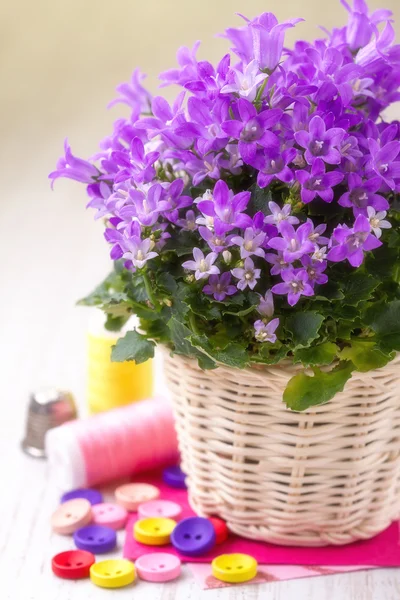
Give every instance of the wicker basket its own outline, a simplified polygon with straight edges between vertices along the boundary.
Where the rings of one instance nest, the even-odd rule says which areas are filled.
[[[385,368],[365,373],[354,373],[345,390],[328,403],[302,413],[292,412],[282,402],[283,389],[296,368],[289,364],[256,369],[239,370],[222,366],[212,371],[202,371],[193,360],[166,352],[164,365],[168,385],[173,397],[177,429],[184,471],[188,473],[189,499],[194,510],[201,515],[217,515],[226,520],[230,529],[241,536],[285,545],[320,546],[330,544],[342,544],[374,536],[400,516],[400,415],[399,356]]]

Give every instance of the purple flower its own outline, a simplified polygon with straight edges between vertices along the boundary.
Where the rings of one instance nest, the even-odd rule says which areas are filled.
[[[308,132],[304,130],[296,132],[294,135],[296,142],[302,147],[306,149],[305,154],[305,158],[308,164],[313,164],[316,159],[320,158],[325,162],[329,164],[340,164],[341,160],[341,156],[338,148],[345,134],[345,130],[338,128],[332,128],[327,130],[323,119],[316,114],[309,122]]]
[[[276,318],[267,323],[263,320],[258,320],[254,323],[255,335],[255,339],[260,342],[267,342],[274,343],[278,337],[274,333],[278,327],[280,322],[279,318]]]
[[[280,227],[283,222],[287,222],[291,224],[298,224],[299,222],[298,218],[291,215],[291,208],[290,204],[285,204],[282,209],[274,202],[270,201],[268,204],[269,210],[271,211],[271,215],[267,215],[263,221],[268,224],[273,224],[277,226],[278,230],[280,230]]]
[[[371,159],[368,166],[388,185],[391,190],[396,190],[396,184],[395,179],[400,180],[400,161],[395,161],[400,152],[400,141],[391,141],[381,148],[375,139],[369,139],[369,147],[371,155]]]
[[[308,282],[309,278],[306,270],[301,268],[297,269],[287,269],[282,271],[281,276],[284,282],[276,284],[272,288],[272,293],[280,295],[287,295],[288,302],[290,306],[294,306],[299,300],[301,296],[310,296],[314,295],[314,291],[312,287]]]
[[[293,27],[299,22],[303,20],[301,18],[289,20],[279,24],[275,16],[271,13],[264,13],[256,19],[248,23],[253,35],[253,44],[254,56],[261,68],[269,72],[273,71],[280,61],[283,49],[285,31],[289,28]]]
[[[237,105],[241,121],[233,119],[222,123],[222,128],[231,138],[239,140],[238,148],[241,156],[244,162],[249,163],[254,160],[258,146],[278,149],[279,145],[279,141],[276,135],[268,130],[278,122],[282,115],[282,111],[278,109],[269,109],[258,113],[253,104],[247,100],[240,98]]]
[[[348,190],[338,200],[339,205],[346,207],[352,207],[356,214],[365,213],[365,211],[369,206],[379,210],[385,210],[389,208],[389,202],[383,197],[376,193],[382,185],[382,181],[380,177],[373,177],[370,179],[363,181],[359,174],[353,173],[349,173],[348,178]]]
[[[271,269],[271,275],[278,275],[284,270],[290,267],[290,263],[284,260],[282,252],[275,253],[266,253],[265,258],[266,261],[273,265]]]
[[[312,201],[317,195],[322,198],[325,202],[331,203],[334,197],[333,186],[338,184],[344,179],[344,175],[338,171],[325,172],[325,163],[319,158],[314,161],[314,162],[311,168],[311,173],[305,170],[300,170],[296,171],[296,178],[302,184],[301,193],[301,199],[306,204]]]
[[[264,317],[268,317],[269,318],[273,316],[274,312],[274,304],[273,295],[271,290],[267,290],[264,297],[260,294],[259,295],[260,300],[257,309],[258,313]]]
[[[142,268],[148,260],[158,256],[157,252],[150,251],[152,246],[154,244],[151,239],[146,239],[142,241],[137,238],[132,238],[126,240],[124,244],[125,250],[123,256],[126,260],[131,261],[134,266],[138,268]]]
[[[357,138],[354,136],[347,136],[341,143],[339,147],[339,151],[342,157],[348,160],[351,164],[355,165],[357,160],[364,155],[362,153],[359,149]]]
[[[126,104],[132,108],[133,116],[137,118],[141,112],[145,112],[150,109],[151,97],[150,93],[142,86],[141,82],[147,75],[142,74],[139,69],[135,69],[132,75],[130,82],[119,85],[116,89],[121,94],[121,98],[114,99],[109,105],[110,107],[118,103],[122,103]]]
[[[364,47],[368,44],[372,36],[376,30],[376,25],[383,21],[388,19],[393,14],[388,10],[376,10],[369,18],[368,11],[368,6],[364,0],[355,0],[353,9],[349,6],[345,0],[341,0],[342,5],[349,11],[349,21],[346,30],[346,40],[351,50],[354,51]]]
[[[200,158],[195,156],[185,163],[185,168],[189,173],[193,173],[193,185],[196,186],[200,184],[204,179],[208,177],[216,181],[220,176],[220,171],[221,167],[219,163],[222,153],[215,154],[211,152]]]
[[[324,247],[317,247],[317,248],[311,256],[312,260],[317,262],[321,262],[325,260],[327,257],[327,246],[322,246]]]
[[[289,149],[285,150],[281,153],[280,152],[276,153],[272,151],[268,151],[268,157],[264,156],[262,166],[261,164],[257,179],[257,183],[260,188],[265,188],[270,184],[272,180],[277,179],[285,183],[288,183],[292,181],[294,177],[294,173],[287,165],[292,162],[296,156],[297,152],[293,147]]]
[[[255,99],[258,86],[267,76],[265,73],[261,73],[258,62],[256,60],[252,60],[245,68],[243,72],[242,72],[237,69],[231,69],[231,72],[235,80],[221,88],[221,94],[234,93],[237,93],[240,97],[248,99],[251,103]]]
[[[203,288],[203,292],[208,295],[213,295],[214,299],[222,302],[226,297],[234,294],[237,292],[237,288],[233,285],[230,285],[231,280],[231,276],[229,272],[224,272],[220,277],[217,275],[211,275],[209,279],[209,283]]]
[[[308,255],[304,255],[301,259],[302,265],[306,269],[308,276],[308,280],[311,285],[316,284],[325,284],[328,280],[328,276],[324,272],[327,267],[327,262],[315,260]]]
[[[132,188],[129,193],[129,198],[132,203],[126,205],[118,211],[119,216],[123,219],[127,221],[133,218],[138,220],[143,226],[152,226],[157,222],[160,212],[164,210],[167,207],[161,199],[163,189],[161,185],[157,183],[153,185],[144,187],[143,190],[135,189]]]
[[[181,195],[184,187],[184,181],[181,179],[177,179],[167,186],[167,190],[164,192],[163,197],[164,214],[170,221],[174,223],[177,221],[179,214],[178,210],[192,205],[193,201],[190,196]]]
[[[51,179],[53,185],[55,180],[61,177],[69,178],[80,182],[89,184],[93,183],[93,180],[101,175],[100,171],[88,161],[75,157],[72,153],[67,139],[65,139],[64,146],[65,156],[58,160],[56,170],[50,173],[48,177]]]
[[[237,286],[242,291],[249,287],[250,289],[254,289],[261,274],[261,270],[255,268],[253,260],[250,258],[246,258],[244,262],[244,268],[235,268],[231,270],[231,272],[235,278],[239,279]]]
[[[175,131],[176,134],[189,139],[196,139],[199,150],[201,154],[206,154],[211,150],[218,151],[225,147],[228,141],[228,137],[221,127],[221,123],[228,118],[229,102],[227,98],[216,100],[212,110],[208,109],[207,105],[199,98],[193,96],[188,99],[188,112],[191,120],[181,123]]]
[[[195,280],[206,278],[210,275],[219,274],[220,272],[219,268],[213,264],[218,256],[217,254],[212,252],[205,257],[202,251],[198,248],[194,248],[193,251],[194,260],[187,261],[182,264],[183,268],[195,271]]]
[[[346,226],[339,226],[334,230],[332,238],[334,246],[330,249],[327,258],[333,262],[339,262],[347,259],[353,267],[358,267],[362,264],[364,256],[364,252],[378,248],[382,243],[375,236],[370,233],[371,226],[367,218],[363,215],[358,215],[352,229]]]
[[[213,252],[220,253],[224,251],[228,247],[232,244],[232,236],[226,236],[226,230],[224,226],[218,221],[215,221],[213,231],[209,228],[204,226],[199,226],[199,232],[202,238],[206,241]]]
[[[112,152],[111,156],[116,163],[121,168],[115,178],[116,183],[122,182],[133,177],[136,183],[149,183],[155,176],[154,162],[159,158],[159,153],[154,151],[150,152],[146,154],[143,142],[136,136],[131,142],[129,150],[119,151]]]
[[[368,218],[372,231],[378,239],[382,234],[382,229],[388,229],[392,227],[391,223],[385,219],[387,212],[383,211],[376,212],[372,206],[367,207]]]
[[[196,218],[195,214],[193,210],[189,210],[188,212],[187,210],[185,217],[181,218],[176,221],[176,224],[183,229],[189,231],[195,231],[197,228],[196,222]]]
[[[282,237],[277,237],[270,239],[268,243],[270,247],[281,252],[282,252],[284,261],[291,263],[300,258],[305,254],[313,251],[315,247],[314,243],[310,241],[309,236],[312,231],[312,223],[308,222],[301,225],[295,230],[291,224],[286,221],[282,221],[280,228],[280,233]]]
[[[315,227],[314,226],[312,220],[308,218],[306,223],[310,223],[311,227],[310,234],[308,235],[308,239],[315,244],[329,244],[329,239],[322,235],[327,229],[327,224],[321,224]]]
[[[231,238],[231,243],[240,246],[240,252],[241,258],[246,258],[252,255],[256,255],[264,258],[265,252],[261,247],[267,235],[263,232],[256,234],[253,228],[251,227],[245,229],[243,237],[239,236],[235,236]]]
[[[251,192],[241,192],[235,195],[229,189],[227,185],[223,180],[219,180],[216,184],[213,191],[213,201],[209,200],[198,202],[198,209],[205,215],[219,221],[225,231],[228,231],[236,227],[243,229],[252,224],[251,218],[243,212],[246,208],[251,196]]]

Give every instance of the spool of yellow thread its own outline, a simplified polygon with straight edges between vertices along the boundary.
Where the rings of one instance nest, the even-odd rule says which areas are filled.
[[[137,366],[133,361],[121,363],[111,362],[111,351],[119,336],[104,329],[103,324],[94,321],[87,335],[87,396],[89,411],[92,414],[105,411],[150,397],[153,390],[153,364],[150,360]],[[120,334],[125,335],[125,331]]]

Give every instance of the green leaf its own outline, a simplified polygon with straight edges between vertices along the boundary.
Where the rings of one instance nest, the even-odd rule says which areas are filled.
[[[324,319],[322,315],[314,311],[306,311],[295,313],[285,320],[285,328],[291,337],[294,345],[294,349],[310,346],[311,342],[318,337],[318,333]]]
[[[254,356],[252,362],[259,364],[276,364],[286,357],[289,351],[289,348],[277,341],[273,344],[263,343],[259,351],[259,354]]]
[[[324,343],[306,348],[297,349],[294,353],[294,362],[297,363],[301,362],[305,366],[318,366],[331,364],[335,358],[338,350],[336,344],[329,342],[324,342]]]
[[[189,337],[190,344],[207,354],[208,358],[232,367],[241,368],[248,366],[249,362],[248,352],[247,352],[246,348],[236,343],[230,343],[223,349],[212,347],[206,335],[193,335]]]
[[[395,355],[385,354],[377,348],[375,342],[359,341],[353,339],[351,346],[345,347],[341,352],[339,357],[343,360],[348,360],[352,361],[358,371],[362,372],[366,372],[372,369],[384,367]]]
[[[366,264],[366,269],[368,273],[378,278],[382,281],[388,278],[392,277],[395,265],[398,263],[398,248],[390,248],[388,244],[384,244],[372,252],[367,253]]]
[[[124,293],[123,294],[124,284],[121,278],[120,274],[114,270],[89,294],[78,301],[78,305],[91,306],[98,306],[104,303],[109,302],[113,299],[117,302],[128,299]]]
[[[366,314],[365,321],[373,330],[377,336],[376,340],[382,350],[389,352],[393,350],[400,351],[400,300],[394,300],[394,301],[371,307]]]
[[[202,369],[211,369],[216,368],[215,362],[203,353],[199,351],[196,347],[192,345],[189,339],[193,334],[191,330],[173,316],[167,324],[171,336],[171,340],[174,346],[174,351],[179,354],[191,357],[197,358]]]
[[[315,300],[332,302],[334,300],[342,300],[344,297],[344,295],[340,288],[339,284],[335,282],[330,280],[325,284],[318,287],[318,292],[315,298]]]
[[[177,290],[177,284],[175,279],[170,273],[166,272],[161,272],[157,277],[157,286],[162,289],[171,294],[175,294]]]
[[[268,202],[275,200],[269,188],[259,188],[257,184],[253,184],[249,189],[251,196],[250,201],[248,205],[247,212],[252,216],[256,213],[260,211],[266,215],[271,213],[268,207]]]
[[[238,317],[242,317],[247,315],[254,311],[257,307],[257,305],[253,305],[249,307],[238,311],[239,312],[227,311],[223,310],[223,314],[228,315],[232,315]]]
[[[366,301],[370,299],[373,291],[378,287],[380,281],[368,274],[356,271],[354,272],[344,279],[343,291],[344,295],[343,303],[349,306],[357,306],[362,301]]]
[[[120,331],[125,324],[126,324],[129,319],[131,315],[129,314],[126,316],[114,316],[110,314],[107,314],[106,319],[106,321],[104,325],[105,329],[109,331],[116,332]]]
[[[288,407],[295,411],[302,411],[314,406],[326,403],[330,400],[339,392],[343,391],[345,384],[351,376],[355,366],[350,362],[342,362],[331,371],[326,373],[317,368],[314,368],[314,376],[309,376],[302,372],[292,377],[288,383],[283,395],[283,400]]]
[[[116,344],[112,349],[111,360],[115,362],[134,361],[138,364],[143,363],[154,356],[155,343],[149,340],[144,336],[135,331],[128,331],[124,337],[119,339]]]

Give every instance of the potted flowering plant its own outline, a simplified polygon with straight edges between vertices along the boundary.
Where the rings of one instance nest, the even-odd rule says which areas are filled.
[[[328,32],[314,42],[297,41],[293,50],[284,49],[284,33],[302,19],[281,23],[269,12],[224,32],[233,47],[216,66],[196,58],[197,46],[178,50],[178,67],[161,74],[162,85],[175,84],[183,88],[171,106],[162,96],[152,97],[142,84],[143,76],[136,70],[130,82],[120,86],[117,101],[129,105],[131,117],[120,119],[91,161],[75,158],[66,142],[65,154],[49,178],[69,177],[85,184],[97,218],[104,218],[115,269],[82,303],[99,306],[108,314],[108,328],[118,329],[135,313],[140,319],[140,331],[130,331],[113,349],[113,359],[143,361],[152,356],[157,343],[173,352],[166,357],[167,376],[175,396],[178,431],[193,504],[202,513],[219,512],[238,533],[282,543],[341,543],[373,534],[388,524],[400,505],[387,490],[399,490],[400,404],[397,391],[396,352],[400,350],[400,124],[383,120],[382,112],[400,97],[400,46],[393,45],[394,32],[387,9],[370,14],[364,0],[354,0],[354,8],[341,0],[348,12],[348,26]],[[359,473],[371,457],[367,444],[376,443],[373,463],[379,480],[386,480],[386,502],[373,493],[359,510],[360,490],[373,484],[367,477],[348,488],[342,477]],[[330,472],[315,460],[336,439],[340,447]],[[315,483],[318,490],[308,513],[302,503]],[[268,518],[269,502],[275,508],[291,517]],[[325,496],[320,520],[315,516],[323,489]],[[359,436],[355,459],[352,453],[352,436]],[[278,466],[266,466],[266,458],[281,459]],[[377,412],[386,418],[375,431]],[[310,431],[305,450],[302,430]],[[384,474],[376,468],[378,462],[385,463]],[[256,427],[257,420],[264,424],[264,433]],[[284,444],[293,450],[285,455]]]

